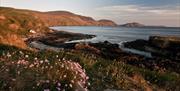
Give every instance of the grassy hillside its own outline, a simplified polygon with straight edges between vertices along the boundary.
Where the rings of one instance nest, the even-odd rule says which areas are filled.
[[[15,45],[22,48],[26,46],[23,40],[23,38],[27,38],[29,36],[33,34],[29,31],[35,31],[37,33],[42,33],[48,31],[48,29],[45,25],[41,20],[34,16],[29,12],[24,12],[23,10],[19,10],[11,8],[8,8],[0,7],[0,42],[6,44]]]
[[[95,20],[91,17],[84,16],[75,14],[70,12],[64,11],[53,11],[49,12],[36,12],[35,15],[39,17],[46,23],[47,23],[48,26],[59,26],[57,25],[62,26],[116,26],[118,25],[114,22],[110,20],[105,20],[107,21],[102,20],[98,21]]]
[[[79,15],[74,14],[70,12],[64,11],[58,11],[46,12],[42,12],[27,10],[10,8],[4,7],[0,7],[0,43],[1,43],[18,46],[18,47],[25,48],[26,46],[25,42],[24,44],[24,39],[25,39],[29,36],[31,36],[35,34],[33,33],[40,34],[49,31],[48,26],[56,26],[61,25],[65,26],[70,25],[76,26],[80,25],[91,26],[116,26],[116,24],[112,21],[107,20],[105,21],[95,21],[93,18]]]

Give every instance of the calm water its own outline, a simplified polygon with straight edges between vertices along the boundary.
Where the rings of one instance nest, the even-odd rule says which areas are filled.
[[[61,27],[63,26],[59,27],[50,27],[53,29],[61,31],[61,30],[71,32],[77,33],[90,34],[92,34],[98,36],[92,39],[85,40],[69,41],[72,42],[86,41],[91,42],[104,42],[106,40],[112,43],[118,43],[120,45],[121,49],[127,52],[130,52],[136,54],[142,55],[146,57],[152,57],[151,54],[152,53],[137,50],[135,49],[124,48],[122,44],[123,42],[136,40],[137,39],[143,39],[148,40],[149,36],[155,35],[172,36],[180,36],[180,29],[170,28],[131,28],[113,27],[104,27],[80,26],[65,26]]]
[[[100,27],[84,26],[86,27],[82,26],[64,26],[66,27],[62,26],[64,27],[52,27],[53,29],[66,31],[78,33],[89,34],[97,35],[97,37],[90,40],[84,40],[87,41],[96,42],[108,40],[109,41],[112,43],[120,43],[126,41],[132,41],[138,39],[145,39],[147,40],[149,36],[154,35],[166,35],[164,36],[168,35],[175,36],[180,36],[180,29],[170,28],[164,29],[166,28],[130,28],[114,27]]]

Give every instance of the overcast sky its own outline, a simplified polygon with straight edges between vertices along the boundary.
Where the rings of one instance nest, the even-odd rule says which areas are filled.
[[[129,22],[138,22],[143,23],[147,25],[157,25],[176,26],[180,26],[180,0],[0,0],[0,6],[10,7],[35,10],[42,11],[43,11],[64,10],[73,12],[74,13],[83,15],[90,16],[97,20],[100,19],[110,19],[114,21],[119,24],[121,24]]]

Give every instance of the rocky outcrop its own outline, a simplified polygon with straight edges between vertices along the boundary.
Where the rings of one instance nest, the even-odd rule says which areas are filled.
[[[180,37],[164,36],[152,36],[148,39],[150,40],[138,40],[130,42],[125,43],[124,46],[128,48],[132,48],[135,49],[149,52],[155,57],[161,57],[168,58],[174,60],[180,60]]]
[[[175,48],[180,48],[180,37],[168,36],[151,36],[149,39],[149,41],[152,45],[163,49],[166,49],[179,50]]]

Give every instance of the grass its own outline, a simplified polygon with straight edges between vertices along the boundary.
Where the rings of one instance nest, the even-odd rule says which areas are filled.
[[[85,88],[87,86],[89,90],[96,91],[106,89],[110,89],[110,88],[114,89],[133,90],[131,89],[145,90],[144,84],[148,84],[151,87],[155,89],[176,90],[180,87],[176,84],[179,84],[179,76],[172,73],[159,73],[155,71],[151,71],[147,69],[143,69],[114,60],[107,60],[100,57],[96,57],[95,55],[87,53],[80,52],[60,51],[62,52],[44,51],[36,52],[25,50],[20,49],[12,46],[2,45],[1,43],[0,48],[0,60],[1,58],[0,65],[1,69],[0,76],[1,79],[0,84],[0,89],[3,90],[7,89],[16,90],[24,90],[29,91],[33,89],[36,90],[41,90],[46,89],[57,90],[57,82],[61,83],[61,86],[58,88],[69,90],[74,90],[78,87],[76,83],[83,79]],[[82,71],[85,76],[81,77],[79,73],[75,75],[76,71],[69,68],[75,67],[70,64],[80,64],[82,68],[77,68]],[[146,80],[142,83],[137,83],[132,80],[134,75],[142,76],[141,80]],[[18,61],[20,64],[22,60],[22,65],[17,65]],[[70,69],[60,67],[63,65]],[[63,79],[64,74],[67,76]],[[90,77],[87,81],[86,77]],[[69,86],[70,83],[73,86]],[[71,81],[76,78],[73,82]],[[27,63],[27,65],[23,65]],[[85,71],[82,70],[85,69]]]

